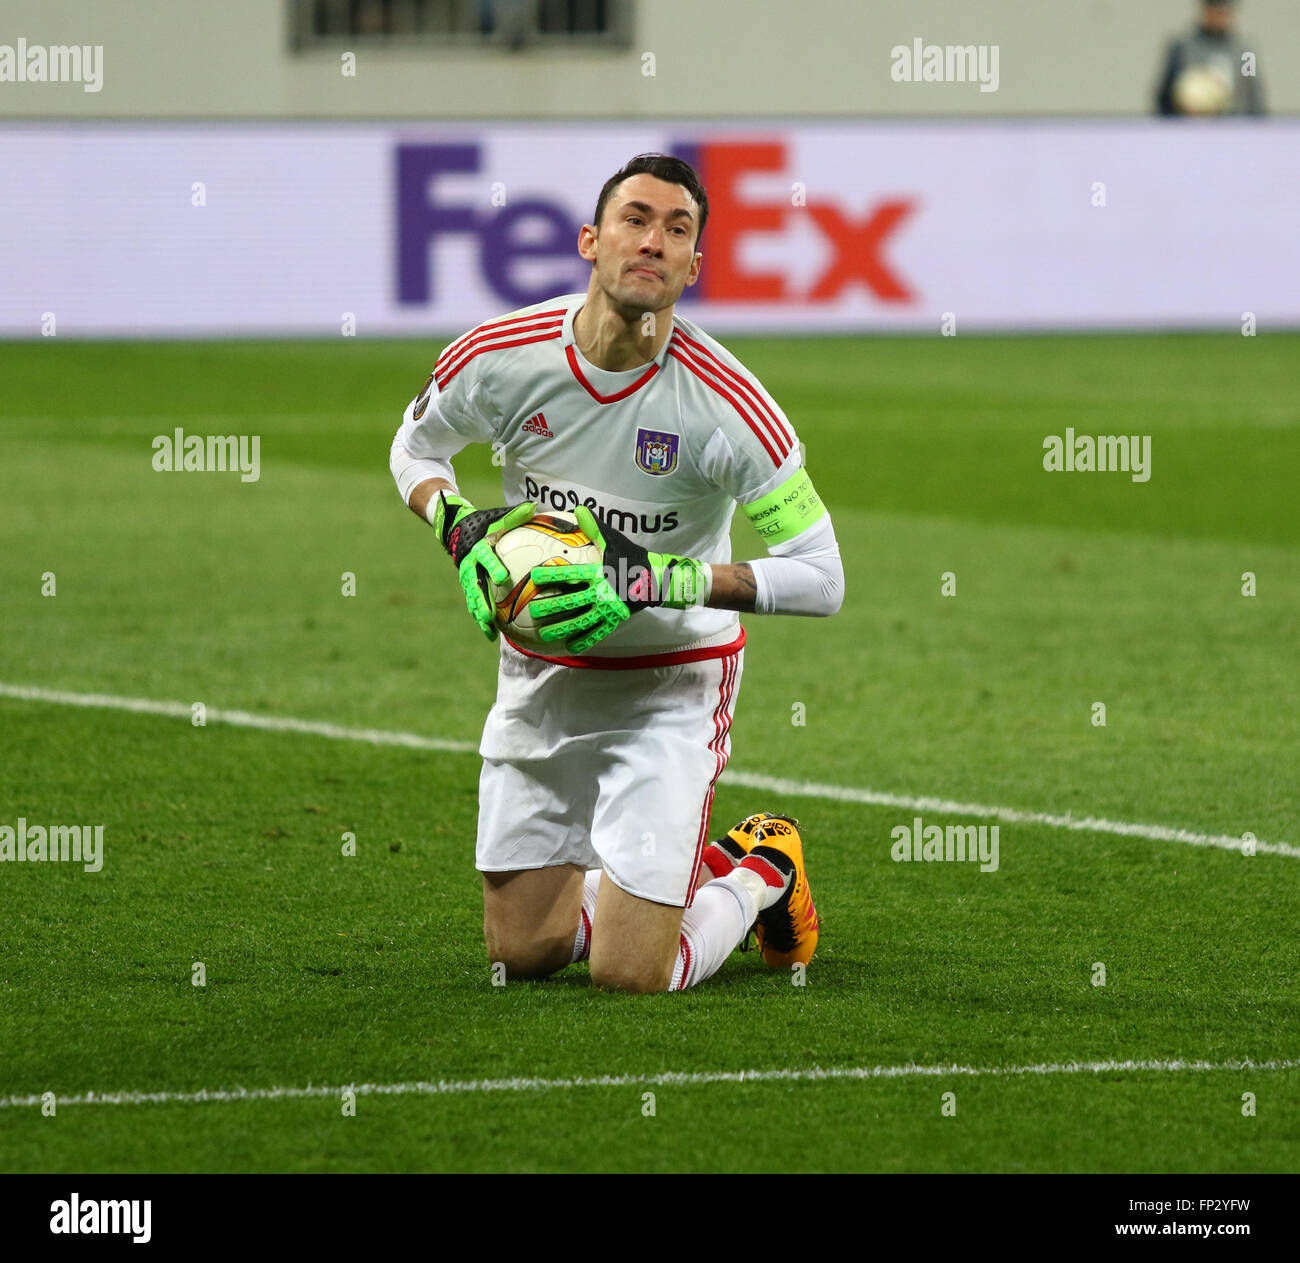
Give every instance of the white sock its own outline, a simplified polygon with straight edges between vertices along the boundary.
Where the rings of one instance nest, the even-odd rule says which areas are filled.
[[[753,869],[738,865],[729,876],[741,882],[756,903],[756,912],[765,910],[777,901],[784,893],[784,886],[772,886]],[[780,876],[779,872],[775,875]]]
[[[571,962],[574,963],[589,958],[591,943],[591,933],[599,884],[602,873],[602,869],[592,869],[585,874],[580,913]]]
[[[764,885],[759,875],[737,869],[729,876],[712,880],[698,890],[693,905],[684,911],[679,950],[669,990],[678,991],[701,982],[715,973],[747,933],[757,916],[759,903],[745,878],[751,878],[760,886]]]

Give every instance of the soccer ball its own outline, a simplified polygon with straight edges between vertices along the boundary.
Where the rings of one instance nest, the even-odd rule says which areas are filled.
[[[520,648],[551,655],[564,652],[561,644],[541,640],[540,626],[531,613],[530,604],[534,597],[556,594],[554,588],[536,586],[531,579],[531,569],[538,566],[555,567],[559,579],[565,566],[584,563],[601,563],[601,552],[579,528],[574,518],[558,514],[539,514],[530,521],[488,540],[509,572],[508,582],[492,585],[491,597],[496,627]],[[564,621],[570,613],[551,616],[546,622]]]
[[[1181,114],[1193,116],[1211,116],[1223,113],[1230,105],[1232,94],[1232,82],[1221,69],[1207,65],[1196,65],[1188,68],[1180,74],[1174,84],[1173,97],[1175,106]]]

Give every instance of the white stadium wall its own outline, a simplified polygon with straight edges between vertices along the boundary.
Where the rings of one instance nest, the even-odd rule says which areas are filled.
[[[417,44],[387,50],[358,39],[356,76],[343,77],[338,48],[291,52],[289,8],[280,0],[7,0],[0,7],[0,44],[102,45],[105,81],[97,93],[69,84],[0,83],[0,118],[70,117],[227,119],[232,118],[596,119],[938,116],[1072,115],[1139,116],[1150,113],[1165,44],[1192,27],[1194,0],[764,0],[636,0],[631,44],[614,52],[495,49]],[[1273,113],[1300,114],[1300,4],[1295,0],[1241,0],[1239,28],[1257,56],[1266,102]],[[997,91],[984,92],[971,83],[902,83],[891,79],[891,50],[918,39],[928,44],[997,46],[999,59]],[[646,53],[654,54],[654,75],[644,74]]]
[[[1246,312],[1263,328],[1300,325],[1300,178],[1300,123],[1267,119],[1186,126],[1156,122],[894,122],[791,125],[335,124],[0,124],[0,241],[5,259],[0,292],[0,337],[38,337],[54,323],[59,337],[339,335],[350,321],[357,335],[451,335],[497,314],[586,286],[574,243],[602,182],[629,154],[668,148],[696,161],[712,196],[702,282],[682,310],[715,331],[939,331],[945,319],[961,330],[1239,327]]]

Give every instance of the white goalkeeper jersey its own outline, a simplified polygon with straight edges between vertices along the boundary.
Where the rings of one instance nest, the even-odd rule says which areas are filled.
[[[502,472],[504,505],[534,500],[539,511],[571,512],[580,504],[648,549],[719,563],[731,561],[729,526],[736,506],[758,500],[793,476],[802,464],[800,445],[790,422],[754,376],[729,352],[690,321],[674,314],[672,332],[653,362],[628,371],[608,372],[587,362],[574,344],[573,322],[587,298],[581,292],[529,307],[476,327],[444,349],[421,393],[407,407],[398,440],[413,458],[445,461],[473,441],[491,445]],[[736,611],[705,608],[678,610],[651,608],[634,615],[582,659],[559,657],[552,660],[580,666],[592,659],[635,658],[638,665],[724,655],[744,643]]]

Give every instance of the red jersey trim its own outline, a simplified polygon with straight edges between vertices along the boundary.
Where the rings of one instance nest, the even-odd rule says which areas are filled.
[[[674,336],[692,350],[725,381],[729,382],[752,405],[775,442],[787,455],[794,445],[793,434],[783,424],[753,383],[729,367],[712,351],[686,334],[679,328],[674,328]]]
[[[733,385],[742,396],[752,403],[775,441],[789,449],[793,447],[793,435],[769,405],[753,382],[729,367],[710,349],[692,338],[677,327],[673,332],[678,340],[695,352],[699,359],[705,361],[722,378]]]
[[[708,748],[715,753],[716,769],[703,805],[686,906],[691,907],[698,888],[699,874],[706,847],[709,822],[711,815],[716,783],[730,758],[729,738],[735,699],[735,686],[738,675],[739,657],[724,659],[718,704],[714,712],[715,735]]]
[[[646,669],[733,656],[742,649],[746,640],[745,630],[742,626],[736,639],[726,644],[689,650],[625,657],[551,657],[527,650],[505,637],[508,643],[521,654],[548,662],[576,668],[610,670]]]
[[[601,395],[584,376],[579,365],[574,347],[571,343],[566,349],[566,355],[573,374],[593,399],[602,404],[616,402],[626,398],[648,382],[659,370],[659,363],[652,363],[644,374],[626,388],[612,395]]]
[[[671,346],[669,353],[716,393],[729,402],[762,444],[778,469],[782,465],[785,453],[779,453],[739,401],[723,385],[707,376],[690,358],[675,346]]]
[[[510,332],[525,324],[543,320],[562,319],[566,314],[566,309],[557,309],[528,315],[509,317],[476,326],[448,345],[438,357],[435,368],[440,369],[448,368],[458,352],[471,340],[495,332]]]
[[[507,340],[489,342],[485,345],[480,345],[471,350],[448,372],[438,379],[439,390],[444,390],[450,382],[471,360],[484,353],[521,346],[543,341],[557,339],[562,336],[562,329],[557,325],[548,331],[524,337],[518,337]]]
[[[514,324],[507,328],[500,328],[487,331],[475,331],[457,344],[455,350],[444,353],[435,366],[435,373],[441,376],[454,375],[469,352],[475,347],[488,342],[515,337],[532,331],[561,328],[562,322],[554,319],[540,319]]]

